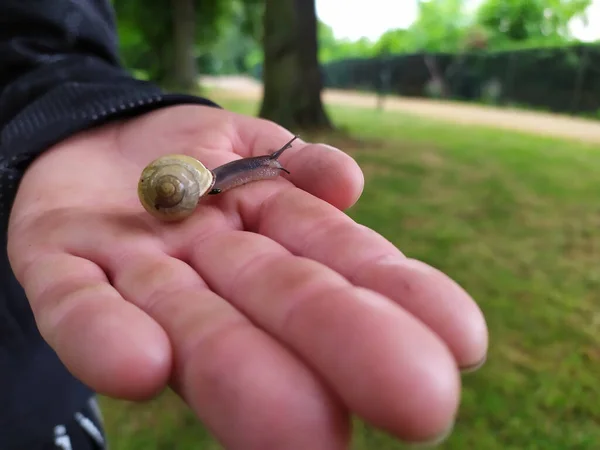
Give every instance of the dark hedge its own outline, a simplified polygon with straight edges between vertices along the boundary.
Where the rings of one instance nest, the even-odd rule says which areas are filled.
[[[481,99],[487,85],[493,81],[499,89],[495,102],[502,104],[514,104],[563,113],[584,114],[596,114],[600,109],[600,45],[579,45],[568,47],[532,49],[497,52],[480,52],[463,55],[445,54],[432,54],[445,79],[451,98],[470,101]],[[372,58],[339,60],[322,65],[324,85],[330,88],[367,90],[413,97],[428,97],[427,85],[431,78],[425,62],[425,54],[408,54]]]

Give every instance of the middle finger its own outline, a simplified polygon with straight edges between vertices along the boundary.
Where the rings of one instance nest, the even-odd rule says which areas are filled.
[[[372,291],[352,286],[345,278],[320,263],[291,255],[285,248],[266,237],[242,231],[227,231],[195,242],[186,257],[211,288],[262,328],[295,351],[327,381],[349,408],[371,423],[407,441],[429,440],[445,433],[452,424],[458,403],[460,382],[457,369],[451,354],[439,338],[420,322],[386,298]],[[205,257],[212,254],[220,257],[211,259]]]

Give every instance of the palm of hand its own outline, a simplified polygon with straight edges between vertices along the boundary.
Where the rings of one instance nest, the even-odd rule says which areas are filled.
[[[407,258],[381,236],[357,224],[340,211],[355,203],[363,186],[360,170],[346,154],[318,145],[302,146],[298,141],[280,160],[292,174],[288,179],[259,182],[204,200],[192,218],[177,224],[158,223],[141,208],[135,189],[142,167],[163,153],[188,153],[212,168],[238,157],[270,153],[290,139],[290,133],[270,123],[206,107],[182,106],[158,111],[125,123],[110,125],[72,138],[41,156],[26,173],[14,205],[9,230],[9,253],[14,271],[27,292],[42,335],[76,376],[100,393],[128,399],[148,398],[169,383],[227,448],[346,448],[349,432],[348,413],[354,413],[405,440],[433,439],[451,426],[457,408],[460,386],[458,369],[476,365],[486,356],[487,336],[482,313],[464,291],[440,272]]]

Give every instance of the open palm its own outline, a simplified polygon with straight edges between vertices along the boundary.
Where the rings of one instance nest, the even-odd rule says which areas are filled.
[[[77,135],[43,154],[28,170],[17,194],[9,229],[9,255],[14,272],[26,291],[41,333],[72,373],[98,392],[125,399],[147,399],[170,383],[227,449],[344,449],[349,439],[349,414],[354,413],[403,440],[416,441],[434,439],[451,428],[460,398],[460,370],[476,366],[486,357],[487,331],[481,312],[467,294],[445,275],[423,263],[408,258],[380,235],[356,223],[341,211],[359,199],[363,181],[360,169],[348,155],[323,145],[308,145],[298,141],[279,159],[292,175],[255,183],[203,200],[194,215],[182,223],[161,223],[142,210],[136,193],[137,178],[148,161],[170,152],[192,155],[211,168],[236,158],[267,154],[289,141],[291,133],[269,122],[204,106],[176,106]]]

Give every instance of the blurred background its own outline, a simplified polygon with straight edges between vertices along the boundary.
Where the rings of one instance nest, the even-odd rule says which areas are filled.
[[[152,80],[169,89],[205,95],[230,110],[272,119],[311,140],[330,143],[354,156],[366,174],[364,197],[347,214],[384,235],[409,256],[421,259],[449,274],[472,294],[485,313],[490,330],[490,354],[484,369],[465,377],[461,408],[454,434],[439,449],[591,450],[600,448],[600,336],[600,275],[596,252],[600,243],[600,153],[600,0],[170,0],[115,0],[122,59],[136,77]],[[168,392],[143,405],[102,398],[112,450],[192,449],[211,450],[220,448],[177,397]],[[356,419],[353,450],[387,450],[403,448],[401,444]]]

